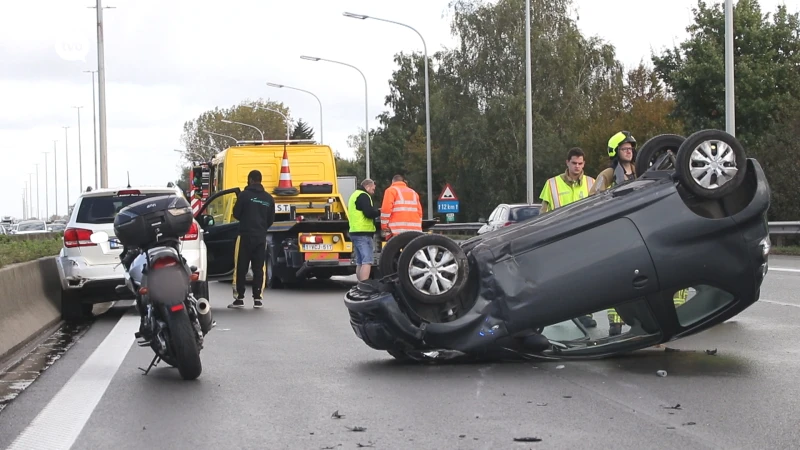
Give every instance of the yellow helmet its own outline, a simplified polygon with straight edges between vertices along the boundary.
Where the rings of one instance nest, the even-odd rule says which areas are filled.
[[[624,130],[617,133],[610,138],[608,142],[608,146],[607,150],[610,158],[614,158],[617,154],[617,149],[621,144],[626,143],[631,143],[635,153],[636,147],[636,140],[629,131],[624,131]]]

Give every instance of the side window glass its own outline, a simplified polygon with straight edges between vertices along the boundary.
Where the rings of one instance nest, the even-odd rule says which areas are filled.
[[[498,207],[494,209],[489,217],[488,221],[489,223],[494,222],[497,218],[500,207]]]
[[[680,325],[684,327],[690,326],[716,313],[727,306],[734,301],[735,297],[731,294],[718,288],[706,285],[693,286],[678,291],[673,294],[673,302]]]
[[[232,216],[234,206],[236,199],[236,194],[232,192],[227,194],[216,197],[209,202],[204,215],[210,215],[214,220],[214,224],[218,225],[221,224],[233,223],[237,220]]]

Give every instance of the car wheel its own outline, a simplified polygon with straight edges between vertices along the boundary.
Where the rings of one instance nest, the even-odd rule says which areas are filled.
[[[681,144],[676,160],[676,172],[681,183],[689,192],[700,197],[708,199],[716,199],[726,196],[738,188],[743,181],[746,174],[746,156],[743,146],[735,137],[721,130],[702,130],[691,135]]]
[[[414,231],[408,231],[394,236],[389,239],[381,250],[378,265],[379,273],[375,276],[386,276],[398,272],[398,260],[404,248],[413,240],[418,237],[426,235],[425,233]]]
[[[442,235],[431,234],[420,236],[414,239],[404,248],[398,260],[398,271],[400,284],[405,292],[418,301],[429,304],[440,304],[450,301],[459,295],[466,284],[469,271],[466,255],[459,245],[451,239]]]
[[[651,138],[644,143],[637,153],[635,169],[638,176],[640,176],[648,170],[662,156],[668,151],[672,152],[669,158],[660,165],[656,170],[663,170],[674,169],[676,162],[676,156],[680,147],[685,140],[683,136],[672,134],[663,134]]]
[[[86,303],[82,302],[79,294],[72,291],[61,290],[61,310],[62,320],[68,323],[82,323],[91,320],[93,317],[93,305],[90,303]]]

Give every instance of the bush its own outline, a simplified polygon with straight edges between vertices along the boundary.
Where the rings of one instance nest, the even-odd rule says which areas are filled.
[[[42,239],[19,239],[12,236],[0,235],[0,268],[13,264],[31,261],[42,257],[55,256],[59,253],[64,243],[60,235],[50,235],[46,238]]]

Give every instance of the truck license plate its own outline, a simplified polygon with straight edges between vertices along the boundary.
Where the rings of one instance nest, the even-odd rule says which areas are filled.
[[[317,251],[321,250],[325,251],[325,250],[329,251],[333,250],[333,245],[331,244],[303,244],[303,249],[307,251]]]

